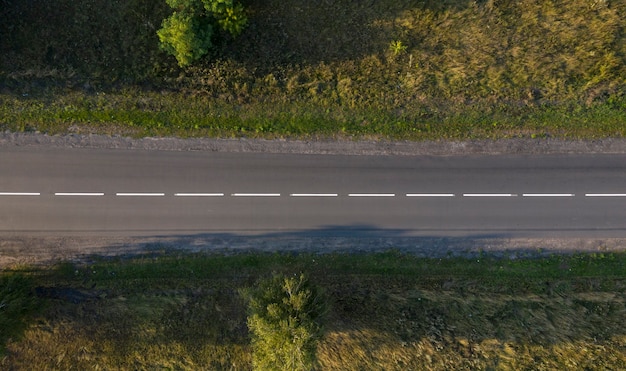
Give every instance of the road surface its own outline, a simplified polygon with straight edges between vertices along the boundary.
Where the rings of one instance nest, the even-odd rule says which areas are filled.
[[[174,236],[219,233],[242,235],[292,234],[334,236],[521,237],[540,238],[579,237],[626,238],[626,155],[478,156],[461,157],[351,156],[158,151],[29,147],[0,147],[0,236],[47,235]]]

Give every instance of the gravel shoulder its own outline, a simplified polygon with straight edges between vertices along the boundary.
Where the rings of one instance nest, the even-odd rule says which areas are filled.
[[[479,259],[486,256],[504,259],[538,258],[556,254],[595,253],[626,252],[626,239],[588,239],[574,238],[534,239],[517,238],[513,239],[499,238],[442,238],[396,237],[392,238],[336,237],[309,237],[221,236],[195,236],[171,238],[141,237],[82,237],[78,236],[58,237],[41,236],[29,237],[9,237],[0,238],[0,268],[8,268],[26,265],[46,265],[61,261],[89,262],[96,258],[117,257],[128,257],[179,252],[234,254],[250,252],[272,253],[278,251],[288,253],[362,253],[387,251],[391,249],[425,258],[439,258],[462,257]]]
[[[335,252],[358,253],[394,249],[424,257],[441,258],[456,256],[479,257],[486,254],[509,259],[565,253],[586,252],[626,252],[626,239],[562,239],[420,238],[302,237],[216,235],[169,238],[137,237],[133,238],[108,236],[98,238],[74,236],[43,236],[19,237],[7,235],[0,237],[0,268],[14,267],[26,264],[48,264],[62,260],[88,261],[94,256],[131,256],[175,251],[236,253],[250,251],[271,252],[275,251],[320,253]],[[558,154],[626,154],[626,139],[607,139],[588,141],[567,141],[551,139],[514,139],[494,141],[448,142],[402,142],[331,140],[312,141],[244,139],[214,139],[144,138],[138,139],[101,135],[69,135],[49,136],[44,134],[0,132],[0,157],[4,146],[41,146],[71,148],[99,148],[186,151],[320,154],[413,156],[496,155],[512,154],[523,155]]]
[[[556,139],[527,139],[481,140],[457,142],[449,141],[429,141],[419,142],[397,141],[337,140],[272,140],[239,138],[235,139],[193,138],[188,139],[174,138],[143,138],[137,139],[119,136],[70,134],[52,136],[35,133],[17,133],[5,132],[0,134],[0,149],[4,146],[44,146],[74,148],[96,148],[191,151],[280,153],[356,155],[384,155],[407,156],[429,155],[434,156],[524,154],[529,155],[552,154],[581,154],[585,153],[602,154],[626,154],[626,139],[616,138],[571,141]]]

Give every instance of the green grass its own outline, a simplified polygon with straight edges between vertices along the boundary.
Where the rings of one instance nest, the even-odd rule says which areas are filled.
[[[41,131],[49,134],[84,133],[118,134],[138,137],[149,136],[287,138],[338,138],[432,140],[452,140],[520,138],[545,138],[588,139],[608,137],[622,137],[626,135],[626,111],[622,101],[588,107],[571,104],[530,107],[495,106],[482,103],[455,106],[449,105],[443,110],[422,107],[397,113],[390,111],[340,107],[331,110],[323,105],[300,103],[275,103],[268,111],[267,104],[255,103],[240,105],[221,103],[202,97],[188,97],[145,92],[126,91],[96,96],[73,93],[51,97],[31,97],[26,99],[0,95],[0,129],[21,132]]]
[[[0,311],[3,323],[11,323],[12,335],[3,337],[4,354],[0,365],[13,369],[113,368],[118,369],[166,368],[187,369],[251,369],[251,352],[245,305],[238,291],[277,271],[288,275],[304,272],[313,284],[322,289],[329,305],[324,326],[325,332],[316,349],[320,369],[343,370],[372,369],[398,370],[411,369],[585,369],[620,369],[626,367],[626,255],[619,253],[556,255],[540,258],[494,258],[488,255],[471,258],[426,259],[391,251],[373,254],[271,254],[253,253],[229,255],[164,253],[122,258],[96,258],[87,264],[63,263],[51,268],[19,269],[1,275],[3,284],[20,282],[18,291],[3,290],[2,303],[30,303],[36,299],[40,306],[18,304],[29,309],[27,317],[18,311]],[[75,302],[60,293],[69,293],[81,299]],[[45,295],[34,296],[35,287]]]
[[[4,356],[4,348],[2,345],[9,341],[16,341],[26,328],[28,321],[32,319],[31,315],[37,312],[38,307],[41,303],[35,296],[33,282],[29,277],[17,274],[2,274],[0,277],[0,357]]]
[[[313,3],[303,0],[246,1],[251,25],[235,40],[216,40],[217,49],[198,65],[181,70],[174,59],[159,51],[156,31],[170,11],[165,3],[137,0],[120,3],[108,0],[56,0],[27,6],[19,2],[6,3],[0,11],[8,21],[0,25],[3,57],[0,64],[0,130],[20,131],[104,133],[140,136],[304,138],[344,138],[433,140],[499,138],[587,138],[624,137],[625,131],[626,45],[623,18],[626,11],[626,0],[589,2],[585,0],[541,2],[533,1],[420,1],[398,0]],[[389,45],[402,46],[397,53]]]

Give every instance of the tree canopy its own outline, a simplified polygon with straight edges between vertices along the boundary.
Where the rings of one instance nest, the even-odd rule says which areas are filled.
[[[238,36],[243,30],[248,22],[243,6],[233,0],[166,0],[168,5],[175,10],[173,14],[164,20],[161,28],[157,32],[160,42],[161,48],[176,58],[180,67],[186,67],[206,55],[214,45],[213,39],[217,30],[222,30],[233,36]]]

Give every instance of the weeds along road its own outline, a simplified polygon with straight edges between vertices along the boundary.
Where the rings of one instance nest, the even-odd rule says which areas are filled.
[[[349,156],[129,150],[20,147],[0,147],[0,236],[51,235],[181,236],[202,234],[336,236],[463,236],[504,238],[511,237],[626,237],[626,155],[418,157],[400,156]]]

